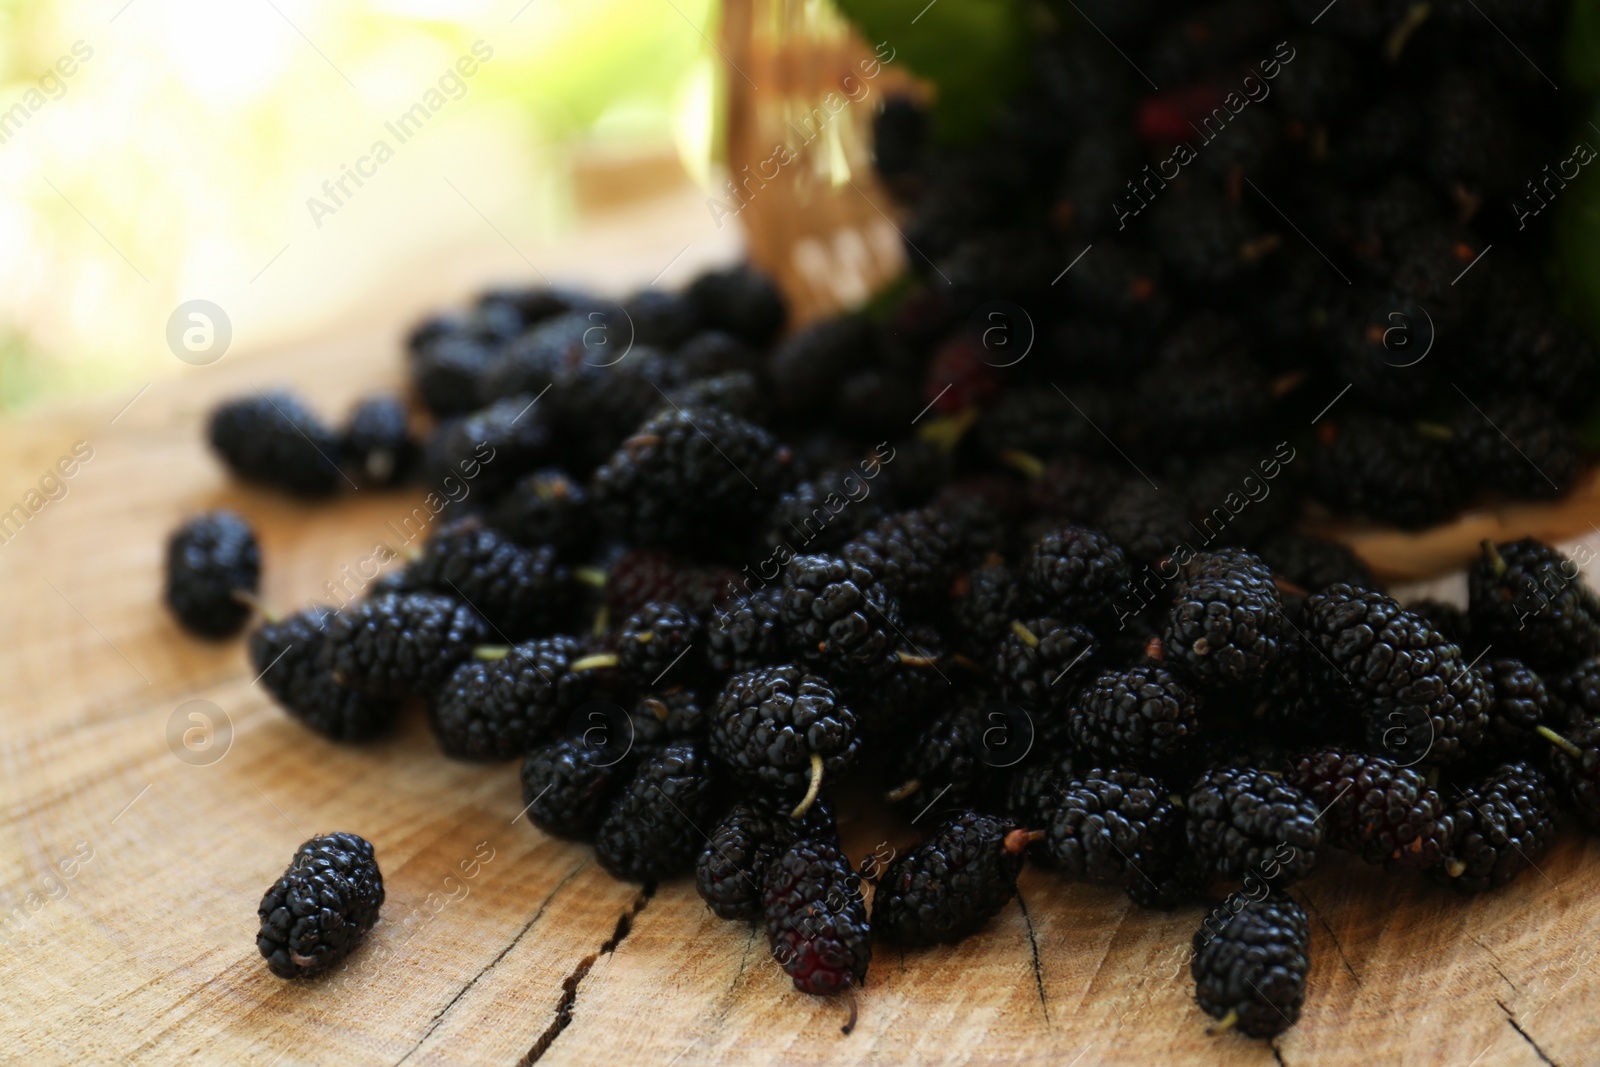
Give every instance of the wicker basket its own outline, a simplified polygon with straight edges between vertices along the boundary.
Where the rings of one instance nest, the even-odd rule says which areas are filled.
[[[862,301],[902,271],[906,259],[892,204],[871,166],[871,119],[891,92],[920,92],[911,75],[894,65],[892,51],[886,45],[880,55],[861,40],[828,0],[725,0],[720,49],[724,57],[725,141],[729,184],[713,193],[713,212],[722,223],[736,220],[746,228],[750,260],[777,277],[787,294],[797,324]]]

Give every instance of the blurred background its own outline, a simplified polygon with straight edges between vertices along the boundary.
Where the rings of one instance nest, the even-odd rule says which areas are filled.
[[[579,271],[603,260],[629,284],[643,285],[662,267],[675,284],[695,265],[733,254],[737,226],[716,227],[705,205],[713,158],[717,55],[714,0],[350,0],[336,5],[299,0],[0,0],[0,412],[12,412],[67,394],[113,389],[176,369],[164,340],[168,317],[183,300],[210,299],[231,317],[234,352],[268,348],[358,323],[405,319],[500,277],[530,279],[550,260]],[[631,212],[672,222],[629,264]],[[612,219],[611,233],[585,224],[597,215]],[[692,242],[693,249],[669,265],[670,249]]]

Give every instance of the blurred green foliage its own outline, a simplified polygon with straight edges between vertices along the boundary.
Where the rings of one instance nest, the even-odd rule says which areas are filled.
[[[1029,67],[1028,45],[1031,36],[1030,7],[1020,0],[879,0],[837,0],[839,7],[871,43],[885,42],[895,50],[895,60],[935,85],[937,125],[941,137],[957,142],[974,139],[999,105],[1023,82]]]
[[[1591,337],[1600,339],[1600,166],[1589,165],[1562,195],[1553,228],[1556,246],[1553,268],[1566,310],[1585,325]],[[1576,138],[1600,150],[1600,107],[1596,106],[1595,94],[1600,88],[1600,0],[1575,0],[1564,44],[1562,89],[1588,94],[1588,118],[1573,131]],[[1589,429],[1594,444],[1600,447],[1600,404]]]
[[[163,340],[166,318],[178,302],[200,294],[223,303],[234,320],[236,348],[262,348],[325,331],[367,309],[399,271],[426,278],[441,248],[499,240],[439,177],[443,170],[517,242],[536,247],[572,226],[571,161],[588,145],[616,155],[679,149],[691,169],[709,134],[697,131],[695,113],[706,110],[718,0],[369,0],[218,3],[205,0],[0,0],[0,113],[26,100],[41,78],[81,40],[94,55],[0,144],[0,411],[55,394],[107,389],[174,369]],[[494,56],[380,175],[324,228],[314,229],[305,202],[384,134],[382,123],[404,112],[480,39]],[[286,245],[289,252],[258,282],[254,276]]]

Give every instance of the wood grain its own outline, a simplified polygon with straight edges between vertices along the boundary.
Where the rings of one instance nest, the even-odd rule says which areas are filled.
[[[1190,997],[1184,950],[1200,915],[1192,908],[1168,916],[1133,910],[1120,894],[1026,871],[1019,896],[978,938],[948,949],[876,955],[853,1036],[840,1036],[843,1007],[792,992],[754,929],[713,919],[683,880],[647,895],[600,872],[584,848],[546,838],[521,819],[515,768],[444,761],[415,713],[392,738],[355,750],[320,741],[285,719],[254,685],[239,642],[211,646],[183,637],[158,607],[160,550],[167,531],[191,511],[224,503],[246,514],[264,540],[266,600],[298,606],[371,550],[416,503],[404,494],[356,493],[328,507],[305,507],[230,484],[199,444],[202,413],[218,398],[269,381],[293,383],[330,414],[398,373],[393,331],[377,331],[261,361],[231,360],[153,386],[119,416],[128,396],[42,414],[0,428],[0,502],[18,501],[77,440],[90,443],[94,457],[0,551],[0,576],[11,607],[0,620],[5,817],[0,849],[2,1060],[35,1063],[427,1064],[748,1063],[1358,1064],[1404,1062],[1486,1064],[1596,1063],[1594,932],[1600,917],[1600,846],[1574,833],[1507,890],[1475,901],[1338,859],[1300,891],[1314,915],[1312,993],[1302,1023],[1272,1046],[1232,1036],[1209,1039]],[[375,840],[389,892],[381,923],[346,967],[323,981],[287,984],[269,975],[253,946],[258,897],[307,835],[349,828]],[[233,728],[226,755],[204,767],[179,761],[166,736],[174,711],[193,699],[212,702]],[[883,840],[904,847],[915,835],[859,806],[847,806],[846,844],[859,857]]]

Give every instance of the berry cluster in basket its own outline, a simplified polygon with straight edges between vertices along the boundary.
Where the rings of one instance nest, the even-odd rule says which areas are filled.
[[[1537,497],[1571,483],[1578,459],[1565,419],[1595,398],[1596,356],[1543,300],[1502,203],[1562,132],[1562,116],[1472,5],[1236,1],[1194,10],[1084,2],[1134,63],[1085,33],[1044,42],[1035,78],[978,148],[935,149],[922,110],[895,100],[878,117],[878,167],[906,204],[914,282],[875,308],[785,332],[786,306],[770,280],[747,267],[708,272],[679,294],[648,288],[620,302],[553,287],[499,290],[417,327],[407,344],[416,420],[394,399],[370,401],[338,432],[288,394],[249,395],[214,412],[209,440],[237,476],[303,496],[410,482],[428,494],[404,520],[428,535],[413,557],[338,601],[265,622],[248,639],[259,682],[295,719],[340,742],[372,739],[418,699],[446,756],[520,763],[528,821],[547,833],[588,843],[616,877],[646,882],[691,874],[708,907],[727,920],[765,923],[773,956],[803,992],[851,994],[865,982],[874,941],[926,947],[978,933],[1010,901],[1024,863],[1123,890],[1137,907],[1203,913],[1190,962],[1200,1006],[1227,1028],[1266,1038],[1298,1020],[1309,967],[1309,924],[1291,889],[1339,850],[1469,895],[1502,886],[1539,861],[1564,818],[1600,832],[1600,604],[1573,560],[1534,540],[1484,544],[1471,570],[1468,608],[1395,602],[1346,548],[1295,529],[1307,502],[1409,526],[1441,519],[1482,492]],[[311,842],[263,903],[261,948],[278,974],[310,973],[339,960],[373,921],[383,892],[369,845],[338,835]],[[260,555],[243,521],[225,514],[194,519],[171,542],[167,600],[190,629],[213,637],[239,631]],[[837,833],[848,782],[902,813],[921,843],[852,863]],[[1484,3],[1531,55],[1551,64],[1557,5]],[[1432,322],[1434,352],[1408,364],[1373,331],[1373,311]],[[1169,180],[1144,178],[1216,107],[1229,115]],[[1032,341],[1024,358],[989,335],[991,309]]]

